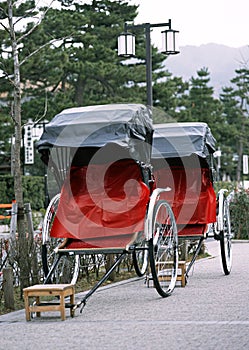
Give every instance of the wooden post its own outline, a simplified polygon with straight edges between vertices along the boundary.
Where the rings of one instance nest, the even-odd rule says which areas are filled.
[[[10,235],[13,240],[17,239],[16,238],[17,219],[18,206],[15,200],[13,201],[12,202],[11,218],[10,225]]]
[[[14,296],[13,277],[13,270],[11,267],[7,267],[3,269],[3,282],[4,300],[5,308],[14,310]]]
[[[107,254],[106,267],[106,271],[107,271],[111,268],[114,263],[114,254]],[[108,279],[113,282],[114,280],[115,282],[115,271],[113,271],[110,275]]]
[[[24,206],[26,216],[28,227],[28,232],[31,237],[33,237],[34,233],[33,224],[32,216],[32,212],[30,203],[25,203]]]
[[[28,232],[29,250],[32,252],[31,257],[31,263],[32,269],[31,267],[32,279],[32,284],[37,284],[39,283],[39,279],[38,277],[39,273],[38,268],[38,264],[36,248],[36,244],[34,240],[34,230],[33,225],[32,212],[30,203],[25,203],[24,206],[26,217],[28,228]]]
[[[187,261],[188,257],[188,244],[189,246],[188,242],[189,244],[188,240],[183,239],[185,240],[182,241],[181,248],[181,253],[179,258],[181,259],[179,260]]]

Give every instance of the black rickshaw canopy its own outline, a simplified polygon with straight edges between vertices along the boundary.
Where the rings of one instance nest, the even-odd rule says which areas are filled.
[[[207,158],[211,154],[215,152],[215,144],[216,140],[212,134],[210,129],[206,123],[200,122],[184,122],[182,123],[178,123],[156,124],[154,126],[153,145],[152,158],[156,159],[161,158],[178,158],[190,156],[195,154],[202,158]]]
[[[77,107],[64,110],[58,114],[46,125],[45,130],[41,138],[37,144],[38,152],[55,147],[68,147],[72,148],[93,147],[103,147],[111,143],[122,147],[128,150],[131,157],[135,159],[146,163],[150,163],[153,128],[150,109],[141,104],[110,104],[106,105],[98,105],[83,107]]]

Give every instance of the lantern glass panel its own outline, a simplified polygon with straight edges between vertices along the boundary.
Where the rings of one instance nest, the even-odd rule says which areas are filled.
[[[178,31],[172,30],[167,30],[163,32],[164,36],[163,41],[163,53],[168,54],[175,54],[179,53],[179,49],[176,46],[176,33],[178,33]]]
[[[127,32],[122,34],[118,37],[118,55],[127,57],[134,56],[135,54],[135,35]]]

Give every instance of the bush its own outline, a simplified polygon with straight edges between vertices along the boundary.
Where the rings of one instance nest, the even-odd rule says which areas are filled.
[[[31,206],[32,210],[39,210],[44,207],[45,197],[45,188],[44,177],[36,176],[24,176],[23,179],[24,196],[24,200],[25,204],[27,202],[31,203]]]
[[[233,201],[230,204],[230,210],[232,230],[234,234],[234,238],[239,239],[249,239],[249,191],[242,188],[236,191],[237,185],[235,182],[215,182],[214,187],[217,194],[219,189],[223,188],[227,189],[229,194],[232,190],[235,193]]]
[[[220,189],[227,189],[229,193],[234,190],[237,186],[236,182],[220,181],[218,181],[214,183],[214,189],[216,193],[217,194]]]
[[[11,203],[14,198],[14,189],[13,178],[12,176],[4,175],[5,176],[0,176],[0,202],[3,203]]]
[[[32,210],[39,210],[44,207],[45,196],[45,192],[44,177],[40,176],[23,176],[22,181],[23,181],[24,203],[30,202]],[[2,175],[0,178],[0,203],[11,203],[14,198],[15,200],[14,189],[14,181],[12,176],[8,175]]]
[[[247,190],[241,189],[237,192],[235,192],[235,195],[233,200],[230,204],[231,218],[232,229],[235,235],[235,238],[240,239],[249,239],[249,191]]]

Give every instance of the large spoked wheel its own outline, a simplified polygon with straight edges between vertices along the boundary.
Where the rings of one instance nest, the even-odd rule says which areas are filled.
[[[145,274],[147,270],[149,257],[148,248],[148,243],[144,240],[136,246],[134,251],[132,253],[133,261],[133,265],[137,275],[140,277],[141,277]]]
[[[165,200],[161,200],[156,203],[154,210],[152,223],[153,235],[149,242],[149,255],[151,272],[155,287],[158,293],[163,297],[169,296],[173,291],[175,287],[177,277],[178,261],[178,240],[177,229],[174,214],[169,204]]]
[[[231,243],[232,236],[231,229],[230,214],[228,201],[224,200],[223,205],[223,231],[220,232],[220,241],[221,257],[223,270],[225,274],[225,275],[229,275],[231,270],[232,262],[232,241]]]
[[[42,234],[42,261],[44,276],[46,278],[55,260],[59,255],[55,253],[54,249],[60,245],[63,241],[63,239],[50,237],[50,233],[54,219],[58,206],[60,196],[58,193],[51,201],[49,205],[45,214],[43,225]],[[52,274],[50,282],[58,284],[76,284],[79,272],[79,266],[80,262],[79,255],[71,254],[73,255],[68,254],[62,255],[57,266]]]

